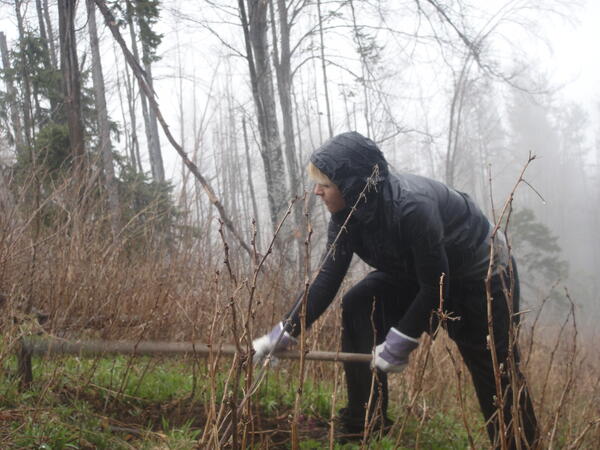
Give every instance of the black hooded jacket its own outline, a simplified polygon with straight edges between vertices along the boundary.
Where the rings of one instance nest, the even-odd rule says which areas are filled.
[[[476,277],[482,279],[484,274],[473,272],[474,255],[486,239],[490,230],[490,223],[474,202],[465,194],[452,189],[439,182],[420,176],[405,173],[392,174],[383,155],[374,142],[353,131],[334,136],[311,155],[311,162],[337,185],[346,201],[347,209],[332,215],[329,225],[326,258],[322,268],[309,289],[306,312],[306,325],[310,326],[332,302],[347,271],[353,255],[357,254],[363,261],[379,271],[413,280],[419,285],[419,292],[396,328],[408,336],[419,337],[422,332],[428,330],[431,312],[439,305],[440,277],[444,274],[446,297],[452,280]],[[292,334],[299,333],[299,319],[297,311],[291,318]],[[353,206],[357,206],[346,226],[340,231]],[[328,257],[327,251],[335,241],[335,245]]]

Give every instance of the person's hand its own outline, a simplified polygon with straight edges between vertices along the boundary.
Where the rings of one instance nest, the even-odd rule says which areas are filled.
[[[418,345],[418,339],[413,338],[405,335],[396,329],[392,327],[388,333],[385,341],[381,344],[375,347],[374,354],[372,362],[372,366],[386,372],[402,372],[408,363],[410,354]]]
[[[287,350],[298,341],[286,331],[283,331],[283,323],[280,322],[268,333],[252,341],[252,345],[254,350],[253,361],[254,364],[258,364],[271,352]]]

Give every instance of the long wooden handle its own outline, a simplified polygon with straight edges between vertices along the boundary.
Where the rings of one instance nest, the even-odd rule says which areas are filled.
[[[122,341],[87,340],[70,341],[54,338],[30,338],[24,340],[23,345],[34,355],[49,355],[56,356],[62,354],[73,354],[85,357],[91,357],[109,355],[131,355],[148,356],[155,355],[170,356],[187,355],[201,357],[212,355],[233,356],[237,351],[235,346],[229,344],[219,345],[208,345],[200,342]],[[305,354],[305,360],[340,362],[370,362],[372,358],[370,354],[363,354],[321,351],[310,351]],[[287,359],[300,359],[300,351],[285,351],[275,353],[276,358]]]

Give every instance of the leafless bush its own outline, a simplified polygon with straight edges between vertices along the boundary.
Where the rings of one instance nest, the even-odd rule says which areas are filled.
[[[251,339],[270,328],[287,309],[298,291],[302,291],[307,274],[289,275],[294,272],[277,251],[256,252],[255,258],[230,250],[226,232],[219,246],[207,239],[202,246],[190,239],[167,243],[148,229],[114,238],[110,235],[110,219],[101,206],[88,203],[85,209],[96,213],[84,215],[79,202],[63,202],[61,207],[69,220],[58,226],[39,226],[33,211],[26,212],[15,203],[0,218],[0,289],[4,343],[0,355],[1,362],[15,351],[19,336],[45,334],[68,338],[92,337],[106,339],[202,341],[214,346],[214,354],[196,363],[206,366],[207,379],[198,385],[206,391],[202,445],[231,445],[238,448],[273,445],[272,437],[295,428],[293,443],[303,439],[302,415],[299,406],[304,391],[300,390],[279,431],[268,432],[262,413],[254,403],[259,374],[249,361]],[[540,448],[592,448],[600,439],[600,412],[595,400],[600,395],[600,362],[592,342],[582,338],[573,307],[558,324],[541,326],[544,309],[543,304],[523,316],[520,334],[523,371],[528,379],[542,433]],[[435,341],[426,338],[405,374],[390,378],[390,402],[398,417],[392,433],[399,444],[408,436],[418,446],[429,423],[439,411],[457,416],[456,427],[465,426],[472,448],[489,445],[470,379],[453,343],[442,332]],[[322,417],[323,430],[330,429],[330,447],[334,441],[334,413],[344,400],[340,368],[331,363],[282,363],[278,377],[280,384],[307,380],[333,387],[330,417]],[[338,304],[330,309],[303,339],[302,349],[339,350],[340,312]],[[239,350],[232,361],[219,355],[219,344],[234,343]],[[50,316],[44,324],[36,322],[35,311],[46,312]],[[225,388],[218,386],[218,375],[226,373]],[[408,422],[421,424],[409,432]],[[140,363],[131,357],[130,367]],[[88,384],[90,374],[79,381]],[[56,387],[49,383],[45,390],[51,391]]]

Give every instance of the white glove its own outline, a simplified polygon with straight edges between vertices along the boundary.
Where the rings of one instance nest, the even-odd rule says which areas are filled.
[[[410,354],[418,345],[418,339],[413,338],[404,334],[392,327],[388,333],[385,341],[381,344],[375,347],[374,354],[372,362],[372,366],[386,372],[395,373],[402,372],[408,363]]]
[[[252,345],[254,350],[253,361],[254,364],[259,364],[268,355],[273,352],[286,350],[296,344],[297,340],[286,331],[285,332],[283,322],[280,322],[268,333],[252,341]]]

